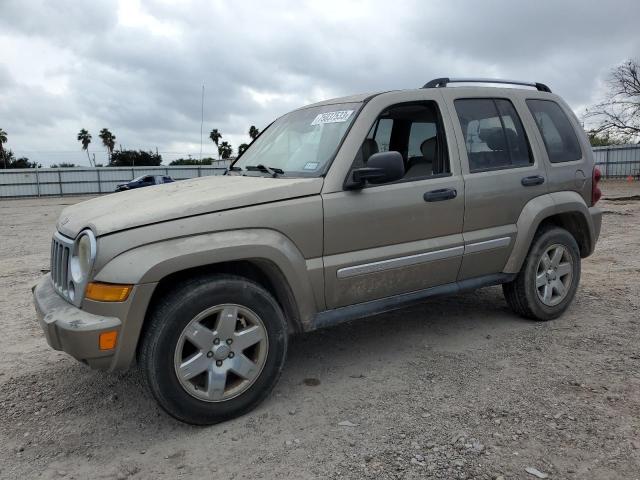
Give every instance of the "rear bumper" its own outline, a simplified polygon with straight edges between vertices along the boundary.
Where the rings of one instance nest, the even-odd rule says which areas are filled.
[[[50,275],[46,275],[33,289],[34,302],[39,322],[48,343],[54,349],[63,351],[94,368],[101,369],[109,369],[115,350],[108,350],[104,351],[99,349],[99,334],[105,331],[117,330],[119,335],[122,324],[119,318],[92,314],[78,308],[64,300],[54,289]]]
[[[600,235],[602,220],[602,212],[600,208],[594,206],[589,208],[589,214],[591,218],[592,233],[591,250],[589,254],[593,253],[596,244]]]

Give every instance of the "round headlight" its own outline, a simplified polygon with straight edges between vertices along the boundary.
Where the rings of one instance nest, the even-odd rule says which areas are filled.
[[[91,231],[85,231],[77,238],[74,246],[74,250],[70,262],[70,270],[73,281],[77,284],[83,283],[86,279],[95,256],[95,239]]]

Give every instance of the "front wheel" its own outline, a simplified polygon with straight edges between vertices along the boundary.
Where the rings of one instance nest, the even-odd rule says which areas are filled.
[[[180,288],[165,296],[152,313],[144,336],[140,354],[140,364],[147,378],[151,392],[164,410],[179,420],[194,424],[212,424],[241,415],[252,409],[264,399],[275,385],[284,365],[287,347],[287,323],[279,306],[273,297],[261,286],[244,278],[226,275],[198,278],[182,283]]]
[[[508,304],[517,313],[526,318],[544,321],[559,317],[568,307],[574,298],[579,283],[581,271],[581,259],[578,245],[574,237],[566,230],[556,227],[552,227],[540,231],[535,237],[521,270],[513,281],[503,284],[503,291]]]

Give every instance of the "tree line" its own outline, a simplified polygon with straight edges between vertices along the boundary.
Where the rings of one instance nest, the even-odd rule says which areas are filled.
[[[223,160],[230,159],[234,153],[232,145],[226,141],[221,141],[223,137],[218,129],[212,129],[209,134],[209,138],[215,145],[218,152],[218,160],[222,159]],[[216,160],[210,157],[206,157],[201,159],[190,158],[182,158],[174,160],[169,163],[170,166],[181,165],[210,165]],[[256,127],[252,125],[249,129],[248,134],[252,142],[257,138],[260,133]],[[243,154],[250,145],[246,143],[243,143],[238,146],[238,156]]]
[[[108,166],[116,167],[125,166],[159,166],[162,162],[162,156],[157,152],[138,150],[115,149],[117,137],[107,128],[102,128],[97,136],[107,151],[108,157]],[[200,159],[186,158],[181,158],[171,161],[168,165],[209,165],[217,160],[228,160],[235,154],[232,145],[226,141],[221,141],[223,137],[218,129],[212,129],[208,136],[215,145],[218,152],[218,159],[208,157]],[[15,168],[38,168],[42,166],[24,157],[16,158],[11,150],[5,150],[4,145],[8,140],[8,134],[0,127],[0,169]],[[81,149],[86,152],[89,165],[95,167],[101,167],[105,165],[95,163],[88,151],[93,139],[90,132],[86,129],[82,128],[77,135],[77,140],[81,145]],[[80,166],[73,163],[64,162],[51,165],[52,168],[71,168]],[[251,142],[259,135],[259,131],[253,124],[248,131]],[[242,154],[248,147],[249,143],[243,143],[238,146],[238,155]]]

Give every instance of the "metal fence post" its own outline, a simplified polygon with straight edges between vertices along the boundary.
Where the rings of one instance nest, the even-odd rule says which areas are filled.
[[[35,172],[36,176],[37,190],[37,196],[39,197],[41,196],[40,185],[38,169],[37,165],[36,164]]]
[[[606,149],[605,164],[605,173],[604,178],[608,178],[609,176],[609,155],[610,149],[608,148]]]
[[[62,185],[63,185],[61,176],[61,172],[62,171],[58,170],[58,174],[59,188],[61,198],[63,195],[63,190]]]
[[[100,169],[98,168],[96,169],[98,184],[98,193],[102,193],[101,182],[101,178]]]

